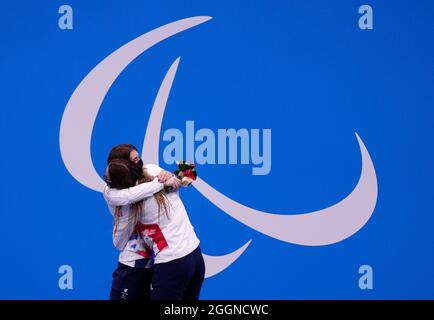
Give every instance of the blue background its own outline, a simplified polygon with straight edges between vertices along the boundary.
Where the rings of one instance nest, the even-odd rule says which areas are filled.
[[[92,157],[96,168],[102,175],[108,150],[115,144],[129,142],[141,148],[151,105],[163,77],[173,60],[181,55],[181,62],[167,106],[162,129],[178,128],[184,131],[185,120],[194,120],[196,128],[272,128],[272,169],[268,176],[252,176],[250,165],[203,165],[198,168],[200,176],[217,189],[243,204],[269,212],[306,212],[330,206],[345,197],[357,183],[361,167],[360,154],[354,132],[358,132],[369,150],[377,172],[380,195],[373,216],[359,232],[342,242],[324,247],[297,246],[268,237],[238,222],[211,204],[192,187],[181,192],[205,253],[213,255],[227,254],[253,238],[251,245],[237,261],[223,272],[205,281],[201,299],[434,299],[434,199],[433,195],[434,79],[434,2],[426,1],[253,1],[221,1],[3,1],[1,13],[1,169],[1,230],[0,299],[107,299],[118,255],[111,242],[111,217],[101,195],[79,184],[67,171],[60,156],[59,141],[60,121],[67,102],[75,88],[91,69],[114,50],[145,32],[175,20],[198,15],[212,15],[212,20],[158,44],[131,63],[115,82],[105,99],[96,121],[92,139]],[[74,30],[58,29],[58,7],[66,3],[74,8]],[[374,30],[360,30],[358,7],[369,3],[374,9]],[[374,290],[360,290],[358,268],[364,264],[372,265],[374,272]],[[74,290],[60,290],[58,268],[66,263],[74,269]],[[167,143],[161,142],[160,157]]]

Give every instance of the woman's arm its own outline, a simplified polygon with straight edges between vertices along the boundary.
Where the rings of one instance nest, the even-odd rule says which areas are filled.
[[[143,168],[152,176],[159,176],[164,174],[164,177],[167,179],[163,186],[170,187],[171,187],[171,191],[174,191],[180,188],[181,184],[180,180],[179,179],[175,177],[175,175],[166,171],[157,165],[153,164],[148,164]]]
[[[130,205],[134,203],[142,200],[153,195],[163,189],[164,184],[159,182],[158,178],[154,178],[151,182],[142,183],[136,186],[129,188],[120,190],[112,188],[106,187],[103,194],[106,201],[110,206],[121,206]]]

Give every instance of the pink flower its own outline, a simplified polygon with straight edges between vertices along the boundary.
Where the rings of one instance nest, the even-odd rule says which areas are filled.
[[[185,177],[187,177],[193,180],[197,179],[196,178],[196,176],[195,172],[192,172],[191,169],[189,169],[184,172]]]

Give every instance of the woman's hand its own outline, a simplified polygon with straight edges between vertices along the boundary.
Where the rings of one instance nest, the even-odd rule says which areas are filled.
[[[164,183],[174,176],[173,174],[167,171],[163,171],[157,175],[158,180],[160,183]]]
[[[166,187],[170,187],[170,191],[172,191],[178,189],[182,185],[180,180],[176,177],[174,175],[164,183],[165,188]]]

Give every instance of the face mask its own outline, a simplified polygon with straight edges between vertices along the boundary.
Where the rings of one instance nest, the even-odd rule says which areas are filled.
[[[137,163],[138,166],[142,168],[143,168],[143,161],[140,157],[140,159]]]

